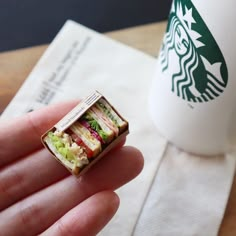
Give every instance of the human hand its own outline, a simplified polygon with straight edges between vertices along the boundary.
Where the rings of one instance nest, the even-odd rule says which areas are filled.
[[[133,147],[121,147],[112,151],[96,164],[84,175],[77,179],[68,172],[63,166],[58,163],[42,145],[39,137],[75,106],[76,102],[70,102],[51,106],[28,114],[22,117],[9,121],[0,123],[0,235],[9,236],[14,235],[36,235],[41,233],[43,235],[71,236],[75,235],[86,236],[97,234],[109,221],[115,213],[119,204],[119,199],[113,191],[126,183],[132,179],[141,171],[143,164],[143,159],[141,153]]]

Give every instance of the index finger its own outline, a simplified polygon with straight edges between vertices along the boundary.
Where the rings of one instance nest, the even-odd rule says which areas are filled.
[[[38,149],[42,146],[40,139],[41,135],[44,133],[63,117],[67,113],[76,105],[78,104],[78,101],[71,101],[68,102],[52,105],[27,114],[21,117],[13,119],[9,121],[0,123],[0,167],[10,163]]]

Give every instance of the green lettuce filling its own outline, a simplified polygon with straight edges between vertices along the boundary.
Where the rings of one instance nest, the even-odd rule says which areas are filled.
[[[92,129],[96,131],[104,141],[107,141],[108,137],[106,133],[104,132],[99,124],[95,119],[94,121],[94,118],[88,114],[87,113],[84,117],[84,119],[88,122]]]
[[[69,144],[65,144],[63,141],[61,137],[56,136],[53,132],[49,132],[48,134],[48,138],[49,137],[52,144],[61,155],[66,159],[71,162],[74,161],[76,161],[76,157],[75,156],[69,149]]]

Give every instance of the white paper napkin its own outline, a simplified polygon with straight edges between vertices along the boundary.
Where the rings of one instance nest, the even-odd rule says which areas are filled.
[[[7,119],[11,117],[20,115],[28,111],[37,109],[48,104],[72,98],[80,98],[87,95],[95,89],[104,94],[130,122],[130,133],[126,143],[137,147],[143,152],[145,159],[145,167],[140,176],[133,181],[117,191],[121,199],[121,206],[116,215],[100,234],[110,236],[149,235],[216,235],[223,216],[233,177],[235,165],[235,160],[232,156],[205,158],[194,156],[179,151],[167,143],[165,139],[161,137],[152,123],[147,110],[147,101],[149,88],[154,72],[156,63],[155,59],[141,52],[121,44],[71,21],[68,21],[47,50],[7,109],[0,119]]]
[[[228,199],[229,192],[234,174],[235,166],[235,156],[231,155],[212,157],[202,157],[191,155],[177,149],[169,144],[165,154],[163,157],[158,173],[155,178],[138,220],[134,231],[134,235],[174,235],[191,236],[189,235],[210,236],[217,235],[220,223],[226,206],[225,205]]]

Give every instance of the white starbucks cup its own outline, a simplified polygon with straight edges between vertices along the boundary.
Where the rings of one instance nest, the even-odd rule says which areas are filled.
[[[189,152],[206,155],[212,155],[224,153],[234,144],[233,140],[236,135],[236,118],[235,114],[236,108],[236,30],[235,26],[236,18],[235,10],[236,8],[236,0],[228,0],[223,2],[218,0],[188,0],[174,0],[172,6],[166,31],[158,60],[156,73],[151,88],[149,100],[149,109],[153,120],[158,130],[171,142],[177,146]]]

